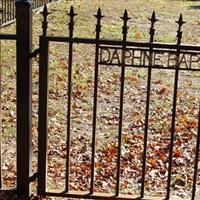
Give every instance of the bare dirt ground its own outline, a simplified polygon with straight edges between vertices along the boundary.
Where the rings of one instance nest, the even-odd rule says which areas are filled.
[[[179,1],[155,0],[151,1],[135,0],[112,0],[108,1],[104,0],[96,1],[79,0],[75,1],[62,1],[48,6],[50,11],[48,35],[68,36],[68,20],[67,12],[72,4],[77,12],[75,27],[75,37],[94,37],[96,20],[93,16],[100,5],[105,16],[102,21],[102,29],[101,38],[122,39],[122,21],[119,17],[123,15],[124,9],[127,9],[130,16],[128,40],[139,41],[148,41],[150,23],[148,19],[154,10],[159,20],[156,25],[156,32],[155,41],[170,42],[176,42],[177,21],[181,12],[187,22],[183,27],[183,43],[200,44],[200,24],[199,1]],[[72,122],[71,131],[72,137],[71,160],[71,177],[70,190],[89,190],[91,150],[92,116],[94,67],[94,46],[76,44],[74,48],[73,79]],[[154,70],[152,76],[152,83],[147,156],[147,163],[145,187],[145,193],[148,195],[165,196],[167,175],[169,144],[174,76],[174,70]],[[121,192],[125,194],[139,194],[140,190],[144,129],[147,73],[146,69],[127,68],[125,78],[125,88],[122,155]],[[102,66],[100,69],[98,103],[97,128],[97,141],[95,185],[95,192],[114,192],[116,173],[117,143],[119,107],[120,67],[108,67]],[[195,147],[197,135],[197,125],[200,85],[200,73],[194,72],[181,72],[179,85],[176,130],[172,179],[172,196],[178,196],[182,199],[187,199],[191,193]],[[68,77],[67,72],[68,66],[67,61],[68,45],[51,43],[50,48],[49,93],[48,182],[49,190],[63,190],[65,177],[66,143],[67,83]],[[3,125],[2,129],[3,139],[3,169],[5,186],[14,186],[16,181],[15,156],[15,73],[15,54],[14,43],[8,42],[2,42],[2,80],[3,88],[2,99],[3,103],[2,112]],[[37,142],[38,76],[38,63],[36,58],[33,64],[33,121],[34,171],[36,171]],[[33,22],[33,34],[34,48],[38,48],[38,36],[41,32],[41,18],[36,11]],[[4,32],[11,32],[15,31],[15,24],[0,30]],[[198,175],[198,185],[200,184],[199,173]]]

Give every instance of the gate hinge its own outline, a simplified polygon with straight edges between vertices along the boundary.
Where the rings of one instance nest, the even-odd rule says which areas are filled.
[[[35,50],[30,54],[30,58],[37,58],[35,57],[39,54],[40,50],[39,48]]]
[[[29,178],[29,182],[31,182],[35,181],[38,176],[38,172],[35,173],[31,176]]]

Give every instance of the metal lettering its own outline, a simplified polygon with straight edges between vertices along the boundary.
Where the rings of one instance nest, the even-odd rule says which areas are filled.
[[[148,52],[146,51],[144,51],[143,56],[143,65],[146,66],[150,65],[152,62],[149,50]],[[147,63],[146,65],[146,61],[147,59]]]
[[[177,58],[176,53],[172,52],[174,53],[169,52],[168,55],[168,60],[167,64],[168,62],[167,67],[175,67],[175,66],[177,62]],[[172,63],[172,64],[171,65],[171,63]]]
[[[110,62],[110,64],[120,64],[120,60],[117,49],[115,49],[112,55]],[[113,62],[113,60],[117,60],[117,62]]]
[[[146,67],[150,66],[156,68],[175,68],[178,62],[177,61],[177,57],[176,52],[165,50],[153,50],[152,53],[152,58],[150,55],[150,51],[145,49],[139,49],[127,48],[125,51],[124,55],[122,55],[122,48],[116,47],[109,47],[105,46],[101,47],[100,46],[99,57],[99,64],[112,65],[119,65],[123,64],[121,62],[122,56],[124,56],[125,64],[125,66],[130,67],[135,67],[133,66],[140,67]],[[193,69],[197,70],[200,66],[199,67],[200,61],[200,55],[192,52],[181,52],[179,58],[179,68],[182,69]]]
[[[186,68],[188,68],[188,65],[187,60],[184,52],[180,58],[180,65],[183,64],[185,64]]]
[[[189,63],[189,68],[192,68],[192,63],[194,63],[199,64],[200,60],[200,56],[196,54],[190,54],[190,63],[189,61],[190,65]],[[193,58],[198,58],[195,60],[193,60]]]
[[[134,65],[142,65],[142,54],[143,54],[141,50],[133,50],[132,53],[132,63],[133,67]],[[136,60],[140,61],[139,62],[139,64],[138,63]]]
[[[100,61],[101,63],[105,63],[105,64],[109,62],[110,60],[110,52],[108,48],[100,48]]]
[[[154,60],[153,58],[153,63],[154,67],[156,65],[163,65],[161,62],[161,58],[164,54],[164,52],[162,51],[158,51],[160,52],[154,52],[154,57],[153,55]]]

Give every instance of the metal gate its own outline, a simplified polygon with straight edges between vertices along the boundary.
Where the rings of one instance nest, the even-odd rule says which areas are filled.
[[[149,34],[150,38],[150,42],[137,42],[127,41],[128,25],[129,16],[126,10],[121,18],[123,23],[122,30],[122,40],[111,40],[101,39],[101,19],[103,18],[100,7],[95,16],[97,21],[96,26],[96,38],[78,38],[73,36],[74,30],[74,19],[76,15],[72,6],[68,14],[70,18],[69,29],[69,36],[65,37],[47,36],[47,15],[49,14],[45,6],[43,13],[43,34],[40,38],[40,79],[39,83],[40,87],[39,98],[39,132],[38,177],[38,194],[42,195],[79,198],[104,199],[144,199],[145,184],[147,149],[149,118],[150,92],[151,90],[151,75],[153,69],[170,69],[175,71],[175,75],[173,93],[173,100],[170,144],[169,148],[168,171],[168,175],[165,200],[170,198],[171,179],[173,156],[176,117],[177,97],[177,93],[179,77],[179,72],[183,70],[190,71],[200,71],[200,67],[193,62],[191,57],[199,55],[200,51],[200,46],[181,45],[182,33],[181,29],[184,22],[181,14],[178,21],[177,44],[167,44],[154,42],[154,36],[155,32],[154,25],[157,20],[154,11],[150,19],[151,25]],[[70,177],[69,179],[70,169],[71,115],[72,83],[73,45],[76,43],[91,44],[95,45],[94,82],[93,105],[92,136],[92,147],[90,171],[91,171],[90,180],[90,188],[88,192],[71,192],[69,189]],[[68,83],[67,122],[66,165],[66,171],[65,190],[59,193],[46,191],[47,162],[48,124],[48,54],[48,50],[50,42],[60,42],[69,44],[68,55]],[[124,105],[124,91],[125,71],[127,67],[142,68],[148,68],[145,122],[142,167],[141,190],[139,196],[125,196],[120,194],[121,161],[122,145],[123,103]],[[96,131],[97,115],[98,85],[99,69],[101,65],[121,67],[120,88],[119,121],[118,128],[118,147],[117,162],[116,179],[115,194],[100,194],[94,192],[95,172]],[[196,155],[194,167],[193,187],[191,199],[195,198],[196,181],[197,177],[198,163],[200,125],[198,125],[198,134],[196,146]],[[159,63],[159,59],[156,55],[168,54],[168,61],[165,66]],[[134,52],[139,51],[144,56],[138,64],[134,59]],[[188,56],[191,58],[189,64],[182,61]],[[175,64],[169,64],[173,60]],[[173,59],[170,57],[174,55]]]

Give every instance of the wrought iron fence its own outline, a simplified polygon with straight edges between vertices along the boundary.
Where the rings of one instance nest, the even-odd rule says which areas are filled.
[[[0,5],[0,26],[15,19],[15,14],[16,16],[15,9],[15,0],[1,0]],[[45,4],[45,3],[49,3],[53,1],[51,0],[34,0],[33,3],[33,8],[35,9]]]
[[[2,0],[1,3],[0,7],[1,11],[0,20],[0,25],[2,25],[2,24],[12,20],[15,18],[15,1],[13,0]]]
[[[69,36],[65,37],[47,36],[47,15],[49,14],[45,6],[43,13],[44,18],[43,23],[43,34],[40,38],[40,79],[39,83],[40,87],[39,100],[39,137],[38,172],[38,193],[41,195],[66,197],[70,197],[98,199],[145,199],[145,184],[147,173],[147,145],[150,120],[149,120],[152,74],[153,69],[166,70],[174,70],[175,74],[174,78],[172,111],[171,116],[171,124],[169,140],[168,161],[166,195],[164,199],[170,199],[170,195],[172,182],[172,170],[174,155],[174,144],[176,128],[177,106],[177,102],[179,75],[181,71],[200,71],[199,63],[197,64],[194,60],[189,58],[200,54],[200,46],[186,45],[181,43],[182,37],[182,27],[184,23],[182,13],[176,22],[178,26],[177,35],[177,44],[172,44],[158,43],[154,41],[156,17],[154,11],[150,19],[151,24],[149,34],[150,38],[149,42],[133,42],[127,40],[129,15],[126,9],[124,14],[121,18],[123,23],[122,30],[122,40],[111,40],[101,39],[101,21],[103,16],[100,8],[97,12],[96,17],[96,38],[84,38],[74,37],[74,23],[76,14],[72,6],[68,14],[70,18],[69,27]],[[90,176],[90,184],[89,191],[84,193],[78,192],[74,193],[70,191],[70,163],[71,135],[72,89],[73,49],[75,43],[82,44],[91,44],[95,45],[94,78],[93,109],[92,132],[91,130],[92,140],[91,145],[92,149],[91,153]],[[48,73],[49,53],[48,49],[51,42],[61,42],[69,44],[68,55],[68,86],[67,121],[66,160],[65,179],[65,189],[59,193],[48,191],[46,190],[47,180],[47,166],[48,124]],[[102,65],[107,66],[120,67],[121,71],[120,80],[120,88],[118,124],[118,136],[117,157],[116,179],[115,190],[114,194],[99,194],[94,192],[95,176],[95,172],[97,125],[98,86],[99,80],[99,70]],[[144,127],[143,150],[140,195],[126,196],[121,195],[120,186],[120,182],[122,174],[121,161],[122,163],[122,153],[123,133],[122,129],[123,123],[123,116],[125,77],[125,72],[128,67],[135,68],[147,68],[148,72],[147,79],[146,103]],[[198,114],[197,137],[195,153],[194,170],[193,178],[191,199],[195,199],[196,184],[198,173],[199,142],[200,134],[200,114]],[[173,63],[171,63],[171,56],[173,53]],[[135,56],[138,51],[139,57]],[[164,63],[161,62],[165,56]]]
[[[31,181],[38,179],[38,194],[42,195],[63,197],[99,199],[145,199],[145,183],[147,174],[146,170],[147,166],[147,159],[149,124],[149,119],[152,76],[153,69],[164,70],[172,70],[175,72],[173,89],[173,100],[171,118],[171,122],[167,166],[167,182],[165,199],[170,199],[170,195],[172,182],[172,169],[174,154],[174,145],[177,111],[177,103],[179,76],[181,71],[200,71],[200,47],[193,45],[186,45],[181,43],[183,19],[181,14],[178,21],[177,40],[175,44],[158,43],[154,41],[155,31],[155,24],[157,20],[154,12],[150,19],[150,38],[149,42],[136,42],[127,40],[129,15],[126,10],[121,18],[123,23],[122,30],[122,40],[117,40],[101,39],[101,21],[103,17],[100,8],[95,16],[96,20],[96,34],[95,38],[86,38],[74,37],[74,23],[76,14],[72,6],[68,14],[70,18],[69,27],[69,36],[48,36],[47,31],[47,22],[48,11],[45,5],[43,12],[43,33],[40,37],[40,43],[39,47],[36,51],[32,52],[32,24],[30,19],[32,19],[32,7],[30,1],[17,1],[16,17],[17,29],[16,34],[0,34],[0,40],[16,40],[17,54],[16,58],[17,60],[17,194],[22,195],[29,196],[31,191],[30,186]],[[73,79],[72,75],[74,55],[74,44],[76,43],[95,46],[94,61],[94,80],[92,129],[91,133],[92,139],[90,146],[92,147],[89,169],[90,173],[89,192],[71,192],[69,187],[70,181],[70,169],[71,157],[70,153],[71,145],[71,124],[72,102],[72,85]],[[53,42],[65,43],[69,44],[68,53],[67,115],[66,154],[65,160],[66,162],[65,173],[65,189],[61,192],[47,191],[47,157],[48,135],[48,90],[49,44]],[[99,70],[101,66],[112,66],[121,70],[120,77],[120,90],[118,112],[118,135],[116,163],[115,190],[113,194],[102,194],[96,193],[94,189],[95,179],[95,173],[97,126],[97,116],[99,77],[100,75]],[[123,123],[125,75],[126,70],[128,67],[137,69],[142,68],[146,68],[148,73],[146,87],[145,116],[143,134],[142,159],[141,172],[140,191],[139,195],[121,195],[120,186],[121,174],[123,133],[122,129]],[[39,76],[39,120],[38,129],[39,133],[38,144],[38,172],[33,175],[31,166],[32,156],[32,131],[31,133],[32,110],[31,99],[32,101],[31,86],[32,82],[31,75],[31,58],[38,54],[40,59],[39,64],[40,69]],[[200,113],[197,114],[198,121],[196,127],[195,156],[193,164],[194,168],[194,172],[192,176],[192,188],[191,199],[195,200],[198,173],[200,135]],[[136,52],[141,56],[136,58]],[[163,57],[165,61],[162,64]]]
[[[45,4],[52,2],[54,0],[34,0],[33,3],[33,7],[34,9],[39,7]]]

